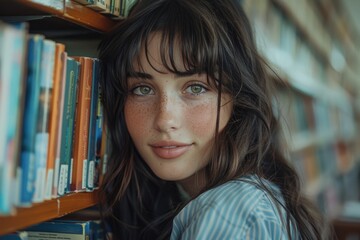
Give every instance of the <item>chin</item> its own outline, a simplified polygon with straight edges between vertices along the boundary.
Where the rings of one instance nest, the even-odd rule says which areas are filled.
[[[187,176],[185,176],[182,174],[174,174],[174,172],[165,172],[153,171],[154,174],[161,179],[165,181],[180,181],[187,178]]]

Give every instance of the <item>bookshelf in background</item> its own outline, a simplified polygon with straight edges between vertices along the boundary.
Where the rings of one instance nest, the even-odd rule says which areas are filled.
[[[12,119],[8,120],[6,114],[2,114],[1,123],[11,125],[11,142],[0,149],[0,154],[6,154],[11,150],[9,157],[1,159],[9,160],[9,164],[5,161],[0,162],[0,172],[10,172],[6,176],[6,184],[1,180],[0,193],[1,212],[0,221],[0,236],[46,221],[63,217],[71,213],[96,205],[98,200],[96,189],[99,185],[99,181],[104,173],[106,161],[106,140],[104,133],[100,102],[98,99],[101,95],[97,86],[98,63],[94,49],[103,32],[109,31],[120,20],[128,15],[128,8],[134,4],[135,0],[114,0],[108,1],[96,0],[96,4],[101,3],[99,9],[84,3],[88,1],[52,0],[48,1],[38,0],[17,0],[0,3],[0,49],[7,49],[7,56],[15,56],[13,50],[18,49],[17,59],[19,67],[14,71],[5,72],[17,79],[11,89],[16,91],[12,107],[8,106],[9,100],[4,98],[0,110],[12,111]],[[70,79],[71,84],[75,84],[77,78],[80,84],[85,78],[93,83],[91,89],[87,89],[87,95],[95,96],[89,103],[88,109],[91,114],[88,126],[88,135],[80,142],[75,139],[77,149],[82,148],[91,135],[97,140],[89,141],[88,150],[89,161],[83,161],[84,156],[78,157],[83,172],[75,175],[79,184],[70,186],[70,182],[59,181],[55,179],[71,179],[69,174],[72,170],[70,166],[62,174],[57,159],[61,158],[63,151],[59,151],[65,132],[73,132],[62,122],[56,122],[56,119],[66,119],[65,105],[66,80]],[[28,124],[36,126],[40,118],[45,119],[45,127],[41,127],[42,144],[34,145],[26,155],[25,162],[34,162],[31,166],[36,168],[38,156],[42,156],[40,171],[34,170],[35,175],[31,181],[36,181],[36,176],[41,177],[38,181],[40,185],[28,184],[35,186],[30,192],[31,197],[24,202],[20,201],[20,186],[27,188],[26,183],[20,184],[21,174],[30,172],[20,165],[22,161],[21,142],[22,125],[25,121],[22,117],[26,117],[26,122],[29,115],[32,120]],[[71,71],[68,60],[80,62],[81,57],[74,58],[70,56],[84,56],[88,61],[87,69],[91,69],[92,75],[85,77],[85,73],[79,65],[79,72]],[[38,101],[48,100],[35,114],[31,110],[24,114],[26,92],[31,93],[26,101],[26,107],[30,106],[27,100]],[[73,119],[86,122],[80,115],[80,110],[76,112],[77,105],[73,105]],[[4,75],[0,75],[6,79],[1,82],[2,92],[6,91],[10,79]],[[74,42],[78,44],[86,45],[90,43],[87,48],[78,51],[78,47],[71,48]],[[41,79],[41,75],[49,74],[46,79],[54,79],[52,83],[45,84]],[[29,56],[27,37],[34,38]],[[0,133],[0,140],[7,140],[6,134],[3,129]],[[27,67],[29,62],[34,62],[34,67],[29,71]],[[50,50],[47,56],[44,55],[45,44]],[[69,147],[72,136],[64,144]],[[40,42],[40,48],[35,48],[35,42]],[[0,59],[5,58],[4,54],[0,53]],[[12,70],[10,61],[7,68]],[[75,120],[70,123],[75,128]],[[18,48],[17,43],[25,44]],[[30,131],[29,138],[35,134]],[[78,95],[75,85],[74,94]],[[114,13],[115,3],[118,9]],[[2,61],[0,68],[5,68]],[[34,203],[34,195],[38,197]],[[53,111],[56,107],[60,112]],[[39,155],[34,152],[40,150]],[[49,71],[44,71],[45,66]],[[31,85],[31,89],[25,89]],[[3,98],[8,95],[2,94]],[[2,195],[5,191],[6,197]]]
[[[275,108],[283,112],[281,123],[284,129],[284,134],[290,149],[289,158],[301,177],[304,192],[316,203],[329,219],[335,219],[342,215],[344,205],[349,201],[359,201],[359,152],[358,147],[359,141],[357,124],[359,123],[359,111],[356,107],[360,85],[346,72],[355,72],[350,60],[354,59],[354,41],[344,18],[337,9],[340,5],[331,0],[306,0],[302,1],[276,0],[244,0],[243,5],[255,29],[255,34],[259,50],[278,74],[275,79],[279,76],[287,84],[278,87],[274,102]]]

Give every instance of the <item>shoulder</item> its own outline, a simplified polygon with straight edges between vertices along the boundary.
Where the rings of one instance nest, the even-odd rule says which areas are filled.
[[[210,209],[214,211],[219,211],[220,214],[224,216],[230,215],[245,216],[255,210],[262,210],[262,207],[266,207],[273,206],[274,204],[267,192],[259,185],[259,181],[254,177],[245,177],[228,182],[205,192],[189,203],[183,210],[189,210],[196,214],[202,209]],[[276,194],[278,193],[278,188],[270,182],[263,180],[263,183]]]
[[[281,224],[280,215],[277,210],[275,202],[269,197],[267,192],[263,188],[259,187],[259,182],[254,178],[250,177],[231,181],[213,189],[209,190],[190,202],[174,219],[173,234],[188,235],[187,237],[195,237],[198,239],[202,239],[198,234],[207,238],[216,236],[220,234],[221,238],[228,238],[232,236],[238,236],[248,234],[251,229],[256,229],[260,233],[265,230],[261,224],[268,226],[272,224],[277,224],[279,228]],[[264,182],[268,187],[276,192],[277,188],[270,183]],[[178,236],[172,239],[180,239]],[[270,227],[274,230],[274,225]]]

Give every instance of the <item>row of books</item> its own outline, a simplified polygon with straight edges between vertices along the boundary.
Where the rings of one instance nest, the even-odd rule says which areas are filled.
[[[354,120],[352,114],[346,113],[346,109],[335,105],[325,101],[321,97],[315,97],[304,93],[295,88],[286,88],[279,86],[276,91],[276,96],[274,100],[274,105],[275,113],[280,119],[286,141],[290,148],[289,158],[296,171],[297,171],[303,184],[305,193],[324,210],[327,214],[333,214],[331,206],[334,201],[338,203],[342,202],[341,195],[341,189],[345,186],[340,184],[335,193],[330,189],[328,189],[329,181],[333,181],[330,188],[335,186],[338,182],[332,179],[342,175],[354,164],[356,157],[351,146],[354,142]]]
[[[286,15],[278,5],[273,4],[271,0],[247,0],[242,3],[251,21],[255,28],[257,44],[259,48],[266,57],[272,62],[285,68],[296,68],[300,71],[305,72],[315,81],[333,84],[337,84],[340,77],[339,72],[343,71],[346,66],[345,58],[340,46],[333,42],[326,50],[329,54],[324,57],[323,54],[320,54],[313,42],[306,37],[308,35],[314,35],[324,31],[323,28],[319,28],[318,31],[308,30],[308,34],[304,33],[305,28],[301,28],[295,23],[293,19]],[[294,4],[304,9],[309,8],[301,5],[306,5],[306,1],[299,4]],[[333,41],[329,37],[328,42]],[[338,75],[338,78],[332,77]],[[329,66],[328,62],[332,63]],[[322,42],[325,44],[325,40]]]
[[[129,13],[129,12],[133,6],[137,1],[138,0],[73,0],[103,14],[108,15],[115,19],[122,19],[127,17]]]
[[[322,17],[320,12],[317,8],[316,4],[312,3],[312,1],[301,1],[301,2],[293,0],[274,0],[268,1],[254,0],[259,4],[265,4],[267,3],[259,3],[262,2],[271,2],[276,4],[268,4],[271,5],[276,5],[283,13],[287,15],[287,18],[292,18],[292,22],[296,24],[298,28],[302,28],[306,33],[307,36],[312,43],[313,44],[328,57],[330,57],[334,41],[333,37],[331,36],[326,28],[324,28],[323,23]]]
[[[355,118],[351,109],[350,101],[348,104],[338,104],[325,101],[321,96],[316,97],[305,93],[295,88],[286,88],[279,86],[274,97],[274,107],[283,127],[285,136],[292,150],[297,150],[301,149],[303,145],[320,144],[324,142],[334,142],[338,140],[347,141],[355,140],[355,131],[356,127],[355,122]],[[336,100],[340,102],[340,98]]]
[[[79,240],[97,240],[104,239],[104,231],[101,224],[99,220],[89,220],[85,221],[79,220],[52,220],[54,221],[43,222],[20,231],[6,235],[0,236],[0,240],[37,240],[41,239],[46,240],[54,239]]]
[[[304,186],[305,192],[330,218],[338,213],[339,206],[345,201],[358,199],[359,179],[359,172],[356,163],[358,156],[355,149],[358,144],[356,134],[356,118],[351,97],[346,90],[348,76],[344,75],[351,67],[346,62],[345,56],[351,47],[343,44],[330,36],[329,30],[321,26],[322,19],[317,8],[325,3],[314,3],[314,1],[276,0],[243,0],[242,4],[254,28],[258,49],[278,75],[273,78],[281,77],[288,83],[290,87],[278,86],[274,103],[275,113],[280,117],[285,136],[290,147],[289,159],[298,173]],[[355,86],[349,82],[349,86]]]
[[[106,139],[103,124],[101,101],[101,90],[98,83],[98,69],[99,64],[98,59],[80,56],[68,56],[65,45],[48,39],[39,34],[29,34],[26,23],[10,24],[0,22],[0,143],[0,215],[8,215],[12,213],[16,206],[27,207],[39,202],[60,196],[70,192],[83,191],[91,191],[98,187],[104,168],[101,164],[106,164]]]

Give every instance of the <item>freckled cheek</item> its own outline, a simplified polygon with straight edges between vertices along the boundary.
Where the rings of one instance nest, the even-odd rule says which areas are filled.
[[[196,106],[192,107],[190,111],[186,111],[185,115],[184,113],[184,118],[186,119],[187,125],[191,128],[192,132],[196,134],[198,136],[204,136],[213,135],[215,130],[217,113],[216,112],[216,104],[201,104]]]
[[[149,130],[148,126],[148,122],[151,118],[151,113],[153,110],[149,106],[144,103],[135,103],[129,100],[125,103],[125,106],[124,110],[126,125],[130,134],[132,138],[138,138],[144,135]]]

